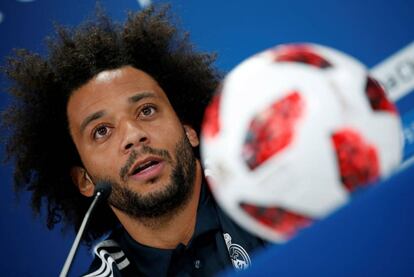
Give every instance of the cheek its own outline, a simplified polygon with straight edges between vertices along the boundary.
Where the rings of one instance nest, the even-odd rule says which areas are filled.
[[[186,135],[180,121],[171,118],[171,119],[167,120],[162,123],[157,125],[151,132],[151,139],[155,144],[170,148],[174,148],[179,141]],[[153,134],[159,134],[156,136]]]
[[[112,177],[117,176],[117,171],[120,171],[117,167],[118,161],[116,154],[113,147],[109,147],[105,149],[85,149],[82,151],[81,158],[84,165],[87,170],[92,176],[101,177]]]

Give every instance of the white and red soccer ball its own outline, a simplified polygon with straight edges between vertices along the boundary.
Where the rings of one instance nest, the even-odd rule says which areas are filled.
[[[399,165],[402,155],[402,142],[400,118],[394,104],[388,100],[382,87],[370,77],[366,68],[355,59],[334,49],[314,44],[287,44],[257,54],[244,61],[228,74],[207,109],[202,129],[201,153],[210,187],[219,205],[239,224],[260,237],[276,242],[283,242],[289,239],[300,229],[325,216],[347,201],[353,192],[376,181],[389,174]]]

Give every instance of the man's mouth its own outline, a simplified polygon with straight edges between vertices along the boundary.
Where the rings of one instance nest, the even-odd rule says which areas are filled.
[[[149,161],[143,164],[139,165],[138,166],[135,170],[134,169],[131,175],[134,175],[139,173],[145,170],[150,167],[155,165],[159,163],[159,161],[158,161],[153,160]]]
[[[139,180],[145,180],[153,178],[159,175],[161,172],[164,166],[164,161],[158,158],[154,157],[149,157],[145,159],[137,162],[132,168],[129,175],[131,178]]]

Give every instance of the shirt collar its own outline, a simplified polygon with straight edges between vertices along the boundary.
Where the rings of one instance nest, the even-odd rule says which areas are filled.
[[[192,240],[210,231],[220,229],[220,225],[218,219],[214,200],[209,190],[206,182],[203,182],[201,188],[199,204],[197,212],[196,224]]]

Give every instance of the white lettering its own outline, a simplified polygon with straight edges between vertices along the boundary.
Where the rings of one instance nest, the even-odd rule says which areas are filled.
[[[404,128],[403,133],[404,131],[404,137],[406,141],[407,144],[413,144],[414,142],[414,122],[411,122],[411,124]]]
[[[382,62],[371,70],[372,75],[382,83],[385,87],[389,95],[392,100],[396,101],[414,90],[414,42],[405,47]]]

